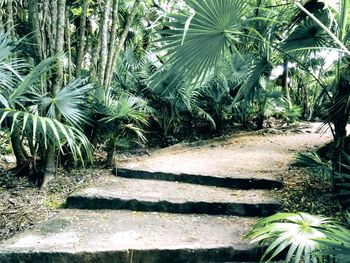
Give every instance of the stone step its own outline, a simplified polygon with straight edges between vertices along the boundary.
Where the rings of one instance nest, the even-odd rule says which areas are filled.
[[[232,172],[228,175],[216,174],[218,175],[210,174],[198,174],[176,173],[165,172],[159,171],[141,170],[137,170],[125,168],[118,168],[117,173],[113,169],[113,174],[117,175],[117,176],[127,178],[150,179],[154,180],[175,181],[203,185],[207,185],[221,187],[241,189],[274,189],[282,187],[282,180],[281,176],[275,175],[271,172],[265,173],[261,173],[257,174],[252,172],[243,174],[242,173]]]
[[[219,215],[262,216],[270,215],[278,211],[280,207],[279,203],[274,199],[272,191],[262,190],[236,190],[232,189],[182,183],[150,180],[120,178],[116,178],[99,187],[87,189],[67,197],[67,208],[92,209],[121,209],[152,212],[191,213]]]
[[[175,262],[179,263],[200,262],[258,262],[260,258],[257,248],[241,238],[255,221],[255,219],[229,216],[187,215],[104,210],[100,211],[82,210],[64,210],[47,222],[37,225],[34,229],[18,235],[0,244],[0,263],[31,263],[35,262],[46,263],[131,263],[170,263]]]

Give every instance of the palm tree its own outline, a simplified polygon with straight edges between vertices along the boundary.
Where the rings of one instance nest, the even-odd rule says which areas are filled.
[[[171,18],[171,22],[166,24],[170,29],[162,31],[166,36],[159,40],[163,43],[162,50],[168,51],[164,57],[165,63],[159,70],[160,74],[156,74],[151,78],[153,87],[160,89],[162,81],[172,75],[178,76],[168,86],[178,85],[179,88],[181,81],[186,83],[201,84],[210,75],[215,76],[213,72],[222,70],[223,61],[230,61],[231,66],[229,71],[224,75],[229,79],[236,76],[236,84],[238,91],[235,97],[236,102],[244,99],[244,110],[247,111],[249,105],[257,104],[258,108],[262,108],[260,98],[263,89],[260,84],[261,78],[269,78],[272,70],[281,56],[278,47],[283,41],[283,34],[287,29],[288,23],[279,22],[290,15],[291,9],[290,5],[279,5],[276,12],[275,1],[233,1],[225,0],[221,1],[211,0],[201,1],[189,0],[185,3],[192,8],[189,14],[176,15]],[[262,126],[264,116],[260,114],[258,122]],[[293,107],[287,94],[288,108]]]
[[[71,152],[74,159],[84,161],[85,158],[91,159],[91,149],[89,141],[83,133],[78,127],[80,123],[84,118],[84,114],[80,108],[83,103],[83,94],[90,87],[81,80],[74,81],[61,90],[55,97],[51,97],[46,93],[40,89],[41,85],[41,77],[55,67],[58,58],[54,57],[44,60],[38,65],[30,70],[28,74],[22,77],[21,72],[27,71],[29,67],[22,61],[14,58],[14,50],[6,34],[0,32],[0,73],[1,77],[0,88],[0,124],[5,123],[10,128],[12,145],[17,161],[17,171],[25,175],[29,175],[30,164],[33,169],[32,172],[39,172],[37,168],[37,157],[40,157],[44,166],[41,169],[45,168],[45,152],[49,147],[63,151],[67,147]],[[30,155],[23,146],[24,141],[28,144]],[[57,116],[63,116],[62,121],[58,121]]]
[[[350,54],[347,49],[349,37],[346,33],[349,27],[349,22],[347,18],[348,6],[348,0],[339,1],[338,10],[334,10],[329,6],[324,3],[316,1],[308,1],[304,6],[297,4],[300,9],[295,18],[299,24],[291,33],[284,44],[284,49],[292,54],[301,52],[304,53],[313,48],[340,48],[344,52]],[[334,148],[332,156],[333,166],[336,171],[341,172],[342,168],[341,164],[344,160],[343,152],[345,144],[346,132],[346,127],[350,113],[348,105],[350,94],[347,90],[347,77],[349,73],[347,66],[347,55],[339,60],[331,89],[328,93],[333,105],[329,111],[328,122],[334,126]],[[332,26],[333,21],[337,22]]]
[[[174,15],[167,25],[171,28],[163,32],[166,36],[160,40],[163,44],[162,50],[168,51],[164,57],[165,63],[160,70],[161,74],[154,75],[152,79],[154,87],[160,86],[163,79],[175,74],[179,77],[173,79],[170,85],[175,84],[180,86],[179,78],[190,83],[199,83],[220,65],[219,61],[227,55],[244,59],[247,52],[252,52],[251,65],[245,80],[240,85],[240,94],[249,99],[259,95],[259,82],[261,77],[268,77],[275,59],[273,53],[281,53],[285,58],[284,65],[289,60],[296,62],[305,70],[310,71],[302,62],[304,58],[313,54],[317,55],[319,50],[330,48],[337,49],[344,54],[339,62],[332,93],[327,90],[321,79],[312,74],[322,87],[325,94],[333,101],[329,116],[329,121],[334,127],[334,142],[333,165],[336,170],[341,171],[341,164],[344,160],[343,152],[345,144],[346,132],[346,125],[349,119],[350,111],[349,103],[350,99],[350,94],[347,83],[349,72],[347,60],[350,53],[346,47],[349,43],[350,34],[347,34],[349,26],[348,15],[348,0],[339,1],[338,10],[334,10],[329,6],[321,1],[313,0],[307,1],[303,7],[299,2],[295,3],[300,9],[287,27],[278,22],[282,18],[272,12],[265,12],[270,7],[274,5],[276,1],[267,1],[264,7],[256,6],[249,1],[211,0],[200,1],[194,0],[185,1],[192,11],[187,14]],[[288,9],[279,14],[290,14],[296,10],[287,2]],[[287,30],[288,34],[284,39],[283,35]],[[243,40],[249,44],[242,45]],[[259,14],[259,9],[263,10]]]
[[[94,131],[95,143],[97,143],[96,139],[103,139],[107,141],[107,155],[106,164],[109,166],[113,165],[116,167],[114,160],[116,149],[122,142],[138,142],[145,143],[146,139],[143,128],[148,125],[148,117],[152,110],[143,99],[123,91],[117,92],[117,93],[110,88],[106,90],[98,89],[94,94],[94,100],[91,114],[93,114],[93,119],[97,121],[94,127]]]

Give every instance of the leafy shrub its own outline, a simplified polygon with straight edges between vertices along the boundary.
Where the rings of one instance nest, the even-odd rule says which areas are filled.
[[[319,155],[315,152],[313,151],[309,151],[311,152],[300,153],[297,155],[295,165],[302,167],[308,168],[312,173],[312,174],[321,178],[328,181],[332,181],[333,179],[333,174],[332,169],[330,164],[323,161]]]
[[[302,111],[301,107],[297,105],[292,105],[290,106],[286,106],[283,111],[282,114],[283,119],[288,123],[294,123],[300,119]]]

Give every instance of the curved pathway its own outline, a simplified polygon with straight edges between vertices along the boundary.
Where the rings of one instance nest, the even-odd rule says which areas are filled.
[[[271,190],[282,187],[282,173],[286,171],[293,160],[296,152],[320,145],[331,140],[330,134],[320,134],[315,132],[318,126],[314,124],[286,132],[279,130],[269,130],[239,135],[192,144],[178,145],[153,152],[149,155],[130,160],[119,161],[117,176],[99,186],[83,190],[72,195],[67,200],[67,209],[62,210],[57,216],[31,230],[17,236],[0,244],[0,262],[42,262],[59,263],[63,262],[124,263],[137,262],[141,263],[200,262],[259,262],[260,252],[254,244],[248,244],[243,236],[258,217],[271,215],[279,210],[279,204]]]

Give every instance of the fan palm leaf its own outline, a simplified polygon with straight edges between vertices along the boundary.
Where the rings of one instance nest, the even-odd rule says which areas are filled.
[[[306,55],[310,52],[310,48],[322,48],[326,46],[330,43],[330,39],[325,31],[311,19],[307,19],[297,26],[295,30],[291,33],[282,45],[282,49],[286,52],[293,52],[297,56],[301,56]]]
[[[161,39],[163,44],[163,49],[167,50],[165,69],[171,64],[171,69],[175,69],[180,72],[184,80],[197,82],[207,75],[216,67],[224,52],[225,48],[230,44],[233,50],[237,50],[235,40],[235,33],[241,33],[242,25],[242,18],[245,13],[246,5],[244,1],[220,0],[221,1],[209,0],[186,0],[187,5],[192,8],[194,13],[189,18],[185,15],[171,15],[174,22],[170,22],[166,25],[172,29],[162,32],[167,35]],[[161,78],[167,77],[171,72],[162,74]]]
[[[44,112],[47,112],[47,117],[55,119],[62,115],[67,122],[71,125],[76,127],[83,122],[87,122],[87,118],[86,114],[83,109],[85,102],[86,93],[92,88],[92,84],[86,84],[86,80],[78,78],[67,85],[54,97],[45,96],[41,101],[42,109],[43,107]]]
[[[12,57],[14,53],[15,46],[11,44],[10,38],[7,33],[4,33],[0,28],[0,93],[5,94],[3,93],[8,93],[7,90],[13,91],[14,88],[20,80],[20,78],[18,73],[24,68],[28,66],[24,61],[19,59],[13,60]]]
[[[28,99],[26,95],[29,92],[33,85],[40,83],[41,77],[43,74],[48,72],[52,69],[57,66],[57,60],[62,58],[58,56],[54,56],[43,60],[34,68],[22,79],[18,85],[9,96],[8,99],[9,103],[13,108],[15,104],[22,105],[22,101],[27,101]]]
[[[114,140],[126,135],[130,131],[142,141],[146,141],[142,127],[148,124],[148,117],[152,110],[148,105],[146,100],[128,93],[124,92],[114,96],[112,89],[108,89],[103,91],[101,90],[96,92],[94,107],[94,112],[98,119],[98,123],[97,127],[100,131]],[[106,126],[111,127],[111,129],[106,129]]]
[[[44,141],[42,142],[47,150],[48,145],[57,145],[63,152],[63,146],[67,144],[75,160],[79,160],[84,162],[86,156],[90,162],[92,159],[92,151],[90,143],[82,131],[76,128],[60,122],[54,119],[40,116],[27,112],[9,109],[0,109],[0,125],[6,118],[10,118],[12,124],[10,132],[12,133],[15,129],[21,129],[23,134],[27,135],[34,145],[37,140]]]
[[[312,171],[323,179],[326,180],[332,180],[333,172],[329,164],[325,163],[320,157],[317,153],[318,152],[310,151],[312,152],[301,153],[297,156],[295,164],[300,166],[309,168]]]
[[[323,246],[314,239],[320,239],[325,237],[325,234],[319,229],[333,223],[329,218],[314,216],[304,213],[278,213],[278,214],[262,219],[254,226],[248,236],[252,241],[250,242],[258,242],[263,246],[268,246],[263,256],[262,261],[269,262],[282,252],[288,250],[285,262],[289,262],[300,263],[302,258],[305,263],[313,262],[317,263],[317,257],[312,253],[318,250]]]

